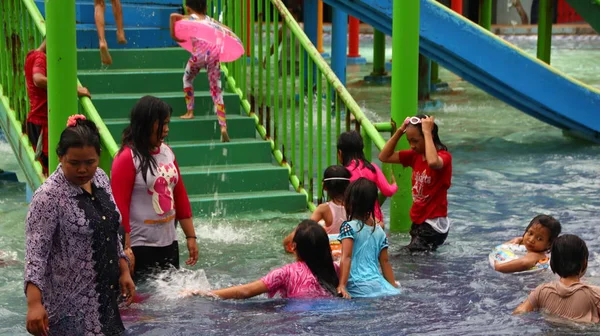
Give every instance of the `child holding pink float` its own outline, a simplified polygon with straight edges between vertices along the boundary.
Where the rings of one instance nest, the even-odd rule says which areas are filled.
[[[206,69],[210,86],[210,91],[214,104],[221,133],[221,139],[224,143],[230,141],[227,131],[226,115],[221,86],[220,46],[206,42],[200,39],[192,38],[193,51],[187,63],[183,79],[184,92],[187,108],[187,112],[180,117],[183,119],[192,119],[194,116],[194,102],[195,100],[193,82],[195,78],[201,69]],[[185,42],[175,35],[174,27],[176,22],[183,19],[204,20],[210,21],[222,25],[206,15],[207,4],[205,0],[186,0],[186,8],[189,15],[184,15],[176,13],[171,14],[170,23],[171,38],[178,42]]]

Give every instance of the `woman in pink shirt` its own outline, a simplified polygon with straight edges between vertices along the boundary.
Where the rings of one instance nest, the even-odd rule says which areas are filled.
[[[349,131],[343,133],[339,136],[337,144],[338,156],[338,160],[350,171],[351,175],[350,182],[355,181],[362,177],[367,179],[375,183],[382,194],[387,197],[391,197],[398,189],[392,175],[392,184],[388,183],[387,179],[378,166],[368,161],[365,157],[363,152],[364,148],[363,140],[360,134],[355,131]],[[383,222],[383,216],[378,200],[375,205],[375,218],[378,224],[384,227]]]
[[[213,296],[224,299],[244,299],[267,293],[269,298],[274,297],[278,292],[281,298],[324,298],[337,296],[336,289],[339,283],[337,269],[334,265],[329,245],[328,235],[319,224],[311,220],[304,220],[296,228],[292,244],[296,254],[297,261],[271,271],[265,277],[251,283],[208,292],[202,291],[191,291],[190,295]]]

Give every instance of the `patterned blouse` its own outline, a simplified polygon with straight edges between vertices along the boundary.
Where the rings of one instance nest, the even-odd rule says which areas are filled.
[[[120,215],[117,209],[112,195],[108,178],[104,171],[98,168],[92,181],[92,194],[67,181],[60,165],[34,194],[26,220],[26,243],[25,290],[30,282],[41,290],[43,304],[49,316],[50,335],[120,335],[125,331],[118,308],[120,265],[120,258],[125,258],[117,231],[120,224]]]

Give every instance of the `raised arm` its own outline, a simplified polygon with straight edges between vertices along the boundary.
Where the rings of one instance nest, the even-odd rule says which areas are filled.
[[[384,146],[379,155],[379,161],[386,163],[400,163],[399,154],[398,156],[398,151],[395,151],[398,142],[402,136],[404,134],[409,121],[408,117],[404,121],[400,128],[396,130],[392,137],[388,140]]]
[[[443,168],[444,164],[443,160],[438,154],[436,146],[433,140],[432,134],[432,130],[434,125],[434,117],[428,117],[421,119],[423,135],[425,142],[425,156],[429,167],[436,170]]]
[[[393,194],[397,192],[398,188],[397,184],[394,181],[391,185],[381,170],[377,165],[373,164],[374,167],[376,171],[376,182],[377,186],[383,195],[387,197],[391,197]]]

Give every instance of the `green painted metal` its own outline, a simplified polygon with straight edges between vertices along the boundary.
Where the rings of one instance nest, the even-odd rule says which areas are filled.
[[[374,34],[373,57],[373,70],[370,76],[386,76],[385,61],[385,34],[375,29]]]
[[[571,7],[575,9],[580,16],[595,29],[596,32],[600,33],[600,0],[591,0],[587,1],[577,0],[567,0]]]
[[[419,25],[420,1],[399,1],[394,3],[393,10],[393,50],[400,51],[394,53],[394,65],[392,69],[392,95],[391,110],[392,119],[397,125],[401,125],[406,117],[416,114],[418,110],[418,91],[419,41]],[[390,230],[404,232],[409,231],[411,223],[409,215],[409,211],[412,204],[411,187],[411,170],[403,168],[399,165],[394,165],[393,169],[399,189],[397,193],[391,198],[390,213]],[[408,149],[408,142],[400,141],[397,149]]]
[[[491,30],[492,19],[493,7],[493,1],[491,0],[480,0],[480,5],[479,9],[480,9],[479,17],[480,21],[479,23],[483,28],[487,30]],[[543,1],[545,0],[540,0]]]
[[[537,58],[546,63],[550,65],[551,57],[552,26],[553,18],[553,10],[552,8],[553,4],[553,0],[540,0],[539,3],[538,35],[537,44]]]

